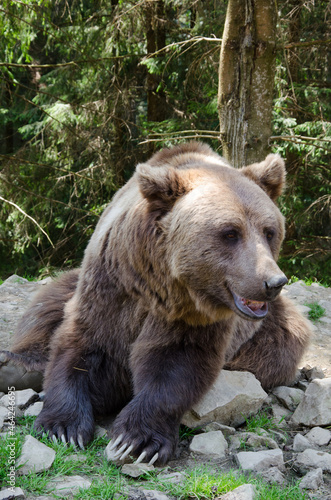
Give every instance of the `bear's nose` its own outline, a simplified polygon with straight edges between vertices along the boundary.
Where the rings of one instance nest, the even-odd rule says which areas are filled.
[[[264,282],[265,288],[267,292],[271,297],[275,297],[280,291],[283,286],[288,282],[288,280],[284,274],[278,274],[280,275],[275,275],[273,276],[269,279]]]

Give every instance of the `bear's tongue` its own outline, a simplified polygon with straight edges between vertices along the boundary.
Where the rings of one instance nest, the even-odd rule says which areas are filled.
[[[236,307],[243,313],[248,316],[255,319],[260,319],[267,315],[268,309],[268,304],[265,302],[257,301],[243,298],[232,292],[234,299]]]
[[[256,311],[263,308],[264,304],[265,304],[264,302],[254,301],[247,299],[242,298],[241,300],[243,301],[243,305],[247,306],[250,309],[255,312]]]

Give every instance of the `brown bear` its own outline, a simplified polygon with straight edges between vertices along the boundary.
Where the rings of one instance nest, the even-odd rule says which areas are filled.
[[[262,162],[236,170],[206,145],[192,142],[158,152],[146,163],[138,165],[132,178],[116,195],[103,214],[89,243],[80,269],[68,272],[37,295],[20,324],[12,352],[6,355],[30,369],[44,369],[45,400],[43,409],[35,423],[37,430],[48,432],[51,437],[83,446],[93,438],[95,416],[120,411],[111,430],[116,456],[128,455],[164,463],[173,456],[178,437],[178,428],[183,414],[205,394],[222,368],[251,371],[265,388],[289,382],[294,378],[297,365],[309,339],[309,325],[290,301],[279,294],[287,279],[276,264],[284,233],[284,219],[275,203],[283,188],[285,179],[284,162],[278,155],[270,155]]]

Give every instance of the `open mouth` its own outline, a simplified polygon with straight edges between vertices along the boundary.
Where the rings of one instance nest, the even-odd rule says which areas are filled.
[[[268,311],[268,302],[262,302],[243,298],[232,292],[234,299],[235,304],[238,310],[248,317],[252,319],[261,319],[267,315]]]

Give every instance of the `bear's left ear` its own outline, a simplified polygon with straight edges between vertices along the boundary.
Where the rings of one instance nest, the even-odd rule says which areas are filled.
[[[285,184],[286,173],[284,160],[277,154],[269,154],[264,161],[247,166],[240,169],[244,175],[258,184],[269,196],[274,202],[282,194]]]
[[[159,167],[146,164],[139,164],[136,169],[140,191],[145,198],[149,201],[151,211],[161,210],[163,212],[170,210],[177,199],[188,191],[187,187],[187,183],[178,170],[172,167],[159,166]]]

